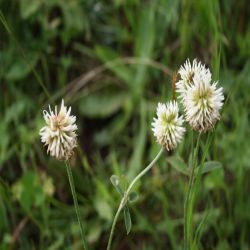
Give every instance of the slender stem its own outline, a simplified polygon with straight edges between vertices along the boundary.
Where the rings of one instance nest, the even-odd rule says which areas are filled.
[[[213,135],[209,134],[206,142],[205,147],[203,151],[203,155],[201,159],[201,163],[200,161],[198,172],[195,179],[193,186],[194,186],[194,190],[197,191],[197,187],[201,178],[202,172],[204,165],[205,160],[208,152],[208,150],[211,144],[212,140],[212,136]],[[196,193],[195,191],[193,195],[194,197],[195,198]]]
[[[82,242],[84,250],[86,250],[88,249],[86,241],[83,226],[80,217],[79,207],[76,193],[75,188],[72,172],[71,168],[68,161],[65,161],[65,163],[67,170],[68,177],[72,194],[74,203],[75,210],[77,217],[78,222],[80,229]]]
[[[211,139],[211,134],[209,134],[207,140],[205,144],[205,148],[203,150],[203,154],[201,158],[201,160],[198,166],[198,171],[195,171],[198,173],[195,173],[195,177],[192,184],[190,198],[190,214],[192,211],[194,206],[196,195],[201,178],[205,160],[208,152],[208,150],[212,140]],[[196,237],[195,237],[192,243],[192,247],[190,244],[190,248],[192,249],[196,243],[197,240]]]
[[[114,218],[111,229],[109,238],[108,243],[107,250],[110,250],[111,248],[112,241],[115,228],[119,215],[124,206],[124,199],[122,199],[119,206]]]
[[[117,211],[114,218],[112,225],[108,242],[107,250],[111,250],[111,246],[115,228],[119,215],[123,208],[126,204],[128,199],[129,194],[131,190],[137,181],[151,169],[160,157],[163,152],[163,150],[162,148],[159,152],[149,165],[136,176],[131,183],[127,189],[124,193],[124,195],[121,201]]]
[[[197,160],[194,158],[197,158],[198,150],[200,139],[200,135],[199,133],[197,140],[196,149],[195,147],[194,154],[192,151],[192,159],[191,174],[189,180],[188,189],[184,205],[184,250],[189,250],[190,236],[191,233],[188,226],[190,207],[190,197],[194,180],[195,176],[195,171]]]
[[[163,151],[163,150],[162,148],[159,152],[149,165],[141,172],[136,176],[129,186],[126,192],[127,194],[128,195],[135,183],[144,175],[151,169],[160,157]]]

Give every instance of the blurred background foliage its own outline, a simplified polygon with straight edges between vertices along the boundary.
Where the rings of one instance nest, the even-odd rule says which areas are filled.
[[[197,58],[207,64],[212,70],[214,80],[223,86],[227,100],[207,158],[220,161],[224,167],[205,175],[199,190],[194,223],[198,225],[202,218],[206,218],[202,231],[197,234],[199,249],[240,250],[250,249],[250,181],[249,113],[250,105],[250,6],[248,0],[146,0],[0,0],[1,11],[0,40],[0,231],[0,249],[80,249],[80,236],[64,164],[47,156],[38,136],[39,130],[43,124],[42,110],[64,98],[67,105],[72,105],[79,129],[79,147],[72,161],[74,176],[82,215],[91,249],[105,249],[108,234],[119,197],[112,186],[109,179],[112,174],[123,176],[125,186],[156,154],[159,148],[154,141],[150,127],[157,102],[170,100],[173,95],[171,85],[172,75],[187,58]],[[143,180],[137,188],[141,197],[131,208],[133,225],[131,234],[127,237],[122,219],[118,222],[113,249],[182,249],[183,205],[187,179],[171,167],[178,167],[181,160],[188,162],[191,142],[191,134],[189,130],[184,141],[173,155],[166,154]]]

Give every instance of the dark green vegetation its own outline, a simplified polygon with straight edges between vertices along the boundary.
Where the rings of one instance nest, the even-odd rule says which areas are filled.
[[[195,209],[194,222],[196,226],[204,219],[202,229],[198,235],[199,249],[240,250],[250,249],[250,166],[249,125],[250,93],[250,1],[217,0],[199,0],[185,1],[175,0],[129,1],[115,0],[98,1],[92,0],[19,0],[0,0],[1,9],[0,42],[0,238],[0,249],[80,249],[80,235],[64,164],[48,157],[37,133],[43,124],[42,110],[50,103],[60,103],[62,96],[68,105],[72,106],[79,128],[79,147],[72,161],[73,170],[83,222],[87,227],[88,240],[92,249],[105,249],[112,219],[119,203],[119,197],[109,180],[111,174],[124,175],[124,185],[136,175],[157,154],[159,147],[154,141],[150,127],[157,102],[172,98],[172,72],[177,70],[187,57],[191,59],[197,57],[211,68],[214,80],[218,80],[228,98],[223,110],[222,118],[216,129],[207,159],[221,161],[223,167],[203,176]],[[131,206],[132,230],[128,237],[121,217],[118,223],[115,235],[113,249],[143,249],[147,250],[166,249],[182,249],[183,239],[183,213],[184,195],[187,185],[187,178],[174,169],[175,159],[166,154],[148,175],[144,177],[137,188],[140,194],[139,200]],[[174,155],[180,156],[187,162],[189,158],[191,145],[191,135],[190,130]]]

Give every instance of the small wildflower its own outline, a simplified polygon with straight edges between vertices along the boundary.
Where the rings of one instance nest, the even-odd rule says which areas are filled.
[[[191,64],[189,59],[187,59],[183,66],[181,66],[178,72],[179,73],[181,78],[176,84],[177,93],[178,91],[180,94],[181,99],[183,100],[185,93],[188,87],[192,85],[194,77],[199,77],[204,80],[207,81],[211,81],[211,73],[209,69],[204,66],[201,62],[197,62],[197,61],[195,58],[193,61],[191,66]]]
[[[195,76],[193,80],[193,84],[188,87],[185,95],[184,102],[184,107],[186,115],[186,119],[193,128],[195,130],[201,132],[205,132],[213,127],[216,121],[220,119],[220,114],[219,112],[223,104],[224,97],[222,88],[217,88],[217,82],[210,84],[210,82],[197,76]]]
[[[76,137],[77,137],[76,131],[78,126],[75,123],[77,117],[70,115],[71,111],[71,107],[67,108],[64,104],[64,100],[62,100],[61,107],[59,113],[57,111],[57,105],[54,112],[51,109],[49,105],[49,112],[44,109],[43,114],[46,124],[40,131],[41,140],[47,148],[47,153],[59,160],[67,160],[71,157],[73,153],[73,149],[76,147],[77,143]]]
[[[156,139],[157,143],[158,143],[169,151],[172,150],[177,147],[177,144],[182,140],[185,130],[184,126],[182,128],[183,120],[182,116],[177,115],[179,111],[178,107],[177,102],[173,101],[171,101],[165,104],[162,103],[158,103],[157,110],[157,118],[154,118],[154,120],[152,124],[152,130]]]
[[[220,114],[219,112],[223,104],[224,97],[222,88],[217,89],[217,82],[212,83],[212,76],[210,70],[207,68],[200,61],[198,63],[196,59],[192,62],[192,66],[189,59],[180,68],[179,73],[181,79],[177,83],[177,90],[180,94],[181,103],[183,104],[185,112],[185,117],[193,129],[200,132],[205,132],[213,128],[216,121],[220,119]]]

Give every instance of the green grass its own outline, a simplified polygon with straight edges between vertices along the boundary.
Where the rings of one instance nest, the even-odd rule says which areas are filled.
[[[119,203],[119,197],[109,180],[112,174],[121,176],[124,187],[152,160],[159,150],[155,142],[150,128],[157,101],[166,101],[172,98],[171,84],[173,71],[177,71],[186,58],[198,58],[211,68],[214,80],[223,86],[226,99],[221,120],[216,128],[206,159],[220,161],[223,167],[203,175],[198,187],[193,218],[198,249],[210,250],[250,249],[250,200],[249,196],[250,158],[249,138],[250,130],[249,118],[250,96],[250,11],[248,1],[186,0],[125,1],[117,0],[110,1],[80,0],[63,1],[55,0],[46,1],[26,0],[14,1],[0,0],[1,17],[0,32],[0,242],[0,249],[81,249],[81,239],[64,164],[48,157],[37,133],[43,124],[42,111],[50,103],[60,103],[62,97],[72,106],[79,129],[79,148],[71,162],[81,214],[91,249],[105,249],[113,217]],[[127,237],[122,215],[118,221],[112,249],[175,249],[183,249],[183,207],[188,180],[174,168],[170,156],[179,156],[189,162],[192,137],[189,130],[184,141],[173,154],[163,156],[149,174],[142,179],[137,187],[139,198],[131,207],[132,229]],[[201,151],[205,150],[205,136],[202,141]]]

